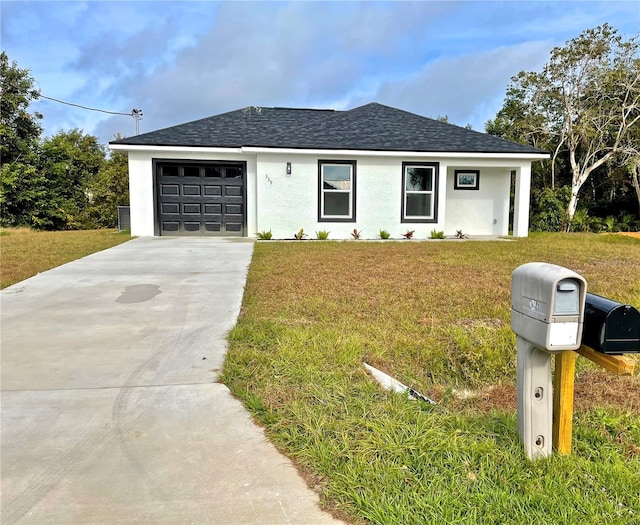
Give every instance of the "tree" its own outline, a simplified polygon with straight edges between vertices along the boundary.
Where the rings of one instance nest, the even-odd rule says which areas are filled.
[[[634,158],[638,155],[639,145],[632,137],[640,122],[640,43],[637,36],[626,41],[608,23],[596,28],[587,30],[561,47],[552,49],[550,59],[541,72],[521,72],[513,78],[498,120],[488,123],[488,129],[525,140],[534,145],[538,139],[553,145],[553,169],[555,169],[562,153],[566,153],[571,190],[566,210],[568,231],[578,204],[580,190],[592,174],[607,163],[621,157]],[[555,178],[552,174],[552,186]]]
[[[20,69],[15,61],[10,62],[6,52],[0,52],[0,160],[2,164],[0,171],[0,224],[11,226],[30,223],[32,212],[44,197],[45,191],[44,180],[35,168],[42,129],[38,121],[43,117],[38,113],[29,113],[28,108],[31,102],[39,97],[39,92],[34,86],[35,82],[26,69]]]
[[[16,62],[10,62],[4,51],[0,55],[0,152],[2,163],[0,171],[0,224],[7,226],[27,225],[42,229],[69,229],[113,225],[116,204],[128,201],[126,157],[124,163],[118,155],[109,160],[104,171],[106,151],[95,136],[88,135],[79,130],[63,131],[41,142],[42,129],[39,122],[43,115],[28,112],[29,104],[40,95],[28,70],[19,68]],[[110,211],[110,215],[105,218],[99,216],[99,211]]]
[[[46,181],[48,203],[41,212],[38,222],[33,225],[46,229],[70,229],[94,227],[86,218],[85,211],[88,205],[90,196],[88,188],[92,181],[98,174],[105,160],[105,149],[95,136],[85,134],[77,129],[69,131],[61,131],[52,137],[45,139],[42,143],[39,168]]]
[[[556,187],[556,167],[561,148],[559,137],[554,125],[554,120],[548,108],[543,107],[534,100],[536,93],[537,73],[527,73],[522,71],[511,79],[511,84],[508,88],[503,106],[494,119],[485,122],[485,131],[489,134],[501,137],[516,142],[525,143],[552,153],[551,160],[534,164],[532,174],[535,181],[539,181],[538,186],[549,186],[554,191]],[[550,172],[550,180],[544,176]]]
[[[128,170],[128,155],[115,150],[108,160],[104,162],[98,174],[88,185],[89,203],[87,210],[88,219],[97,227],[117,227],[117,207],[129,205]]]
[[[39,212],[49,206],[47,195],[46,179],[42,177],[35,166],[17,162],[4,164],[0,170],[0,225],[7,226],[36,225],[38,221],[37,216]]]
[[[7,54],[3,50],[0,54],[0,157],[3,164],[26,161],[37,147],[42,130],[38,122],[43,116],[38,113],[31,113],[27,111],[31,102],[39,97],[40,93],[34,86],[35,82],[26,69],[20,69],[15,61],[10,63]]]
[[[640,218],[640,148],[636,147],[637,148],[630,148],[623,160],[624,165],[630,178],[631,184],[634,190],[637,202],[637,213]],[[640,125],[636,125],[631,136],[630,142],[636,145],[640,145]]]

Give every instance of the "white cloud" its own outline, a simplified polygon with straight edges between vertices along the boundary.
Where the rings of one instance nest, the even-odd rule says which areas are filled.
[[[537,69],[547,60],[549,49],[606,20],[619,27],[623,33],[637,32],[640,14],[634,2],[277,2],[62,2],[1,2],[3,47],[23,67],[29,67],[46,95],[93,107],[128,112],[134,107],[145,110],[141,130],[148,131],[250,105],[348,108],[374,100],[429,116],[448,115],[452,123],[472,123],[477,130],[499,109],[510,77],[523,69]],[[77,126],[108,141],[116,131],[131,135],[135,127],[131,117],[115,117],[42,103],[47,132]]]
[[[441,58],[428,63],[417,74],[392,81],[384,81],[373,96],[376,101],[428,116],[434,117],[447,115],[450,122],[462,125],[471,123],[475,129],[482,130],[484,122],[495,115],[500,106],[510,78],[521,70],[537,70],[543,65],[552,46],[549,42],[529,42],[519,45],[502,47],[489,51],[448,58]],[[364,103],[364,100],[355,100],[354,104]]]
[[[437,4],[375,4],[357,5],[332,3],[320,5],[293,2],[285,4],[240,3],[224,4],[219,7],[213,26],[194,46],[182,51],[174,62],[156,70],[135,82],[130,76],[122,77],[117,89],[145,109],[144,129],[148,130],[250,105],[325,107],[332,101],[349,98],[349,92],[361,90],[369,78],[378,77],[399,55],[406,64],[415,58],[415,50],[406,51],[407,28],[432,23],[433,14],[450,8]],[[103,125],[101,134],[114,133],[114,120]]]

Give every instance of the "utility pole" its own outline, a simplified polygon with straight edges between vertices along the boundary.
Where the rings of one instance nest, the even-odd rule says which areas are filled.
[[[131,116],[135,119],[136,123],[136,135],[140,134],[139,133],[139,125],[140,119],[141,121],[143,117],[143,113],[142,109],[139,109],[133,108],[131,112]]]

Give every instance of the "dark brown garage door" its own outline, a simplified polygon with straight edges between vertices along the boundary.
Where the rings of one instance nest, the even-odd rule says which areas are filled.
[[[180,161],[156,161],[158,217],[159,234],[163,236],[170,235],[196,235],[245,236],[245,194],[246,162],[220,162],[200,163]]]

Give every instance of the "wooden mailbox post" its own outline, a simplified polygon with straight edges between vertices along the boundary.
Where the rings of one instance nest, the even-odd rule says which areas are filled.
[[[587,346],[583,345],[576,351],[569,350],[558,353],[555,358],[555,369],[553,387],[553,439],[554,447],[559,454],[566,455],[571,454],[572,432],[572,425],[574,394],[575,366],[578,353],[616,375],[632,375],[635,367],[635,360],[629,357],[603,354],[598,352]]]

